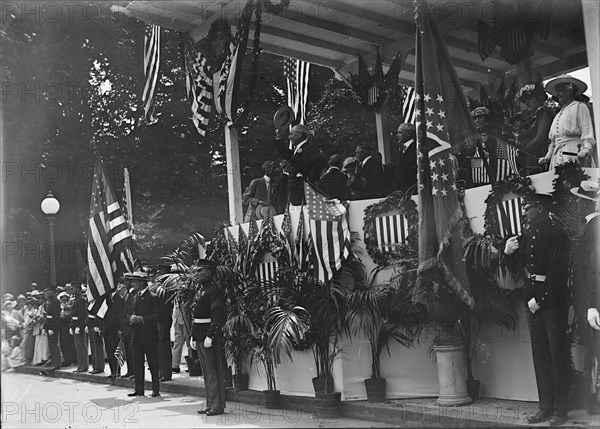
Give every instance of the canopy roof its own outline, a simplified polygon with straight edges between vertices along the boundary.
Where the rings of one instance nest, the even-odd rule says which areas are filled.
[[[385,71],[399,51],[406,57],[399,76],[400,82],[412,86],[414,79],[414,54],[415,32],[413,0],[340,0],[324,2],[317,0],[291,0],[289,6],[278,15],[262,13],[261,46],[264,52],[296,58],[333,69],[339,78],[346,79],[357,72],[359,55],[369,67],[375,63],[375,51],[379,49]],[[427,2],[443,35],[464,90],[468,91],[506,76],[516,76],[518,66],[510,64],[502,57],[499,46],[482,62],[478,49],[478,21],[504,28],[515,22],[517,17],[525,18],[534,23],[542,20],[545,13],[550,12],[548,37],[544,40],[535,34],[533,42],[534,54],[529,59],[532,69],[546,78],[587,66],[585,38],[580,0],[486,0],[470,1],[439,0]],[[219,18],[225,18],[231,25],[233,31],[246,1],[237,0],[203,1],[133,1],[124,6],[112,6],[114,10],[148,23],[153,23],[165,28],[189,33],[195,42],[205,38],[212,23]],[[253,37],[254,23],[248,37]]]

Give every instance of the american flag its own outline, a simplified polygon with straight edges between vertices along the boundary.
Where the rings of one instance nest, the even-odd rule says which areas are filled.
[[[285,246],[287,250],[289,258],[289,265],[293,265],[294,259],[294,249],[292,237],[292,231],[291,216],[289,210],[289,205],[288,205],[284,214],[280,235],[281,235],[281,239]]]
[[[88,283],[87,292],[90,312],[102,317],[107,307],[104,298],[113,291],[120,276],[128,272],[133,272],[138,264],[134,248],[133,238],[120,206],[106,174],[102,161],[98,160],[95,167],[88,230]]]
[[[266,257],[267,260],[259,263],[256,270],[256,277],[259,282],[262,283],[274,280],[275,279],[278,267],[278,261],[269,254]]]
[[[415,89],[411,87],[403,86],[402,89],[403,96],[402,109],[403,122],[408,123],[415,124],[416,118],[416,108],[417,106],[415,94],[416,95]]]
[[[310,69],[310,63],[301,60],[290,58],[286,58],[283,63],[283,70],[287,85],[287,104],[293,109],[295,116],[294,124],[305,124],[306,116],[306,106],[308,93]]]
[[[494,164],[488,160],[491,170],[495,172],[495,178],[496,182],[504,180],[512,174],[518,174],[518,170],[516,162],[517,156],[517,149],[500,141],[497,140],[495,153],[496,159]],[[486,184],[490,183],[488,172],[485,168],[482,155],[477,147],[475,154],[471,159],[472,182],[475,184]],[[483,153],[483,156],[489,156]]]
[[[307,248],[304,236],[304,206],[301,206],[299,221],[296,233],[295,246],[295,259],[298,267],[304,271],[307,267]]]
[[[208,128],[209,119],[212,108],[213,100],[213,83],[212,74],[209,69],[207,58],[200,52],[195,47],[189,36],[185,34],[184,44],[184,64],[185,70],[187,95],[188,99],[191,103],[192,120],[199,134],[204,137]]]
[[[521,234],[522,228],[522,199],[518,197],[510,199],[501,202],[502,205],[507,218],[507,223],[502,222],[503,216],[500,208],[497,206],[497,215],[500,237],[508,237]]]
[[[407,239],[409,226],[406,217],[403,215],[397,214],[393,215],[376,217],[375,222],[376,239],[379,249],[386,251],[393,251],[396,244],[405,244]]]
[[[460,226],[464,216],[459,202],[456,183],[457,175],[457,162],[454,154],[473,145],[476,132],[459,82],[445,44],[434,22],[429,21],[429,12],[424,2],[415,2],[417,31],[415,86],[418,101],[417,118],[419,222],[419,275],[450,288],[467,306],[474,307],[463,256]]]
[[[378,49],[376,56],[376,62],[374,68],[374,74],[373,78],[372,83],[368,91],[367,105],[375,107],[378,112],[380,110],[386,97],[386,94],[384,88],[384,78],[382,61]]]
[[[243,229],[241,223],[238,227],[238,252],[236,264],[237,270],[240,271],[244,276],[246,273],[246,265],[248,249],[248,239]]]
[[[154,95],[159,75],[160,59],[160,42],[161,36],[160,31],[160,27],[156,25],[146,25],[144,48],[144,72],[146,80],[142,96],[142,102],[144,106],[145,118],[148,123],[152,123],[156,121],[154,114]]]
[[[126,354],[125,356],[124,342],[123,338],[121,338],[117,347],[114,353],[114,355],[117,361],[118,366],[121,367],[125,364]]]
[[[348,224],[348,214],[347,207],[338,200],[330,200],[315,190],[309,183],[305,182],[305,192],[311,235],[315,249],[317,259],[316,270],[318,279],[323,282],[329,281],[341,267],[342,263],[350,254],[350,234]]]
[[[224,114],[230,126],[235,125],[237,119],[238,93],[240,78],[240,73],[237,72],[241,67],[245,53],[247,44],[251,18],[256,4],[252,1],[248,1],[243,11],[234,36],[228,48],[228,53],[219,73],[217,97],[215,99],[215,107],[220,114]]]

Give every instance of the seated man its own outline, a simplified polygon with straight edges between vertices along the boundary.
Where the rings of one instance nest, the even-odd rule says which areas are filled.
[[[275,209],[278,205],[274,179],[275,175],[275,161],[265,161],[262,167],[264,175],[263,177],[252,180],[250,184],[241,197],[244,204],[248,206],[245,217],[244,222],[249,222],[253,211],[256,215],[256,219],[262,219],[264,210],[271,210],[271,214],[275,214]]]

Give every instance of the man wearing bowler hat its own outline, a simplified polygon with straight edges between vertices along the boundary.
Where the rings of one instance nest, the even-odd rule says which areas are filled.
[[[549,420],[552,427],[564,424],[567,418],[569,376],[570,366],[566,334],[569,303],[568,278],[568,264],[567,237],[558,224],[551,220],[549,213],[552,197],[545,194],[534,194],[525,200],[524,206],[525,218],[522,237],[514,236],[508,239],[503,252],[511,258],[520,258],[525,264],[525,278],[522,293],[527,306],[527,317],[531,341],[533,360],[539,400],[539,409],[537,413],[527,418],[528,423],[537,423]]]
[[[199,276],[200,287],[195,296],[192,310],[193,320],[191,345],[193,349],[198,350],[206,389],[206,408],[198,411],[199,414],[205,414],[209,416],[223,414],[226,405],[225,396],[224,372],[222,354],[224,341],[222,329],[226,319],[226,312],[223,292],[216,283],[214,277],[216,273],[216,265],[213,261],[202,259],[197,264],[200,269]]]
[[[47,332],[50,355],[50,361],[47,365],[52,370],[61,369],[61,351],[59,342],[60,332],[60,303],[56,297],[56,290],[55,286],[49,286],[45,288],[44,293],[46,300],[45,308],[46,312],[46,320],[44,326],[44,330]]]
[[[573,275],[575,310],[579,320],[585,321],[587,329],[582,329],[582,342],[587,345],[584,372],[588,378],[590,387],[587,408],[590,414],[597,414],[600,410],[598,391],[598,360],[600,356],[600,252],[599,248],[600,238],[600,214],[598,210],[599,192],[600,187],[597,181],[584,180],[579,185],[570,191],[579,198],[580,212],[585,214],[585,224],[582,235],[580,236],[578,246],[573,265]]]
[[[133,326],[132,337],[132,346],[134,365],[135,391],[127,395],[130,396],[144,396],[144,360],[147,359],[152,379],[152,397],[156,397],[160,396],[159,389],[159,367],[157,347],[158,341],[158,336],[157,313],[159,304],[158,297],[149,290],[148,285],[148,276],[147,272],[137,271],[130,274],[125,274],[125,278],[131,278],[134,295],[133,313],[128,321]]]

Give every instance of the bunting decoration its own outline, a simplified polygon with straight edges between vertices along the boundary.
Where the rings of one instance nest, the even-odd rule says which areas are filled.
[[[284,244],[288,253],[289,257],[289,264],[291,267],[294,263],[294,259],[295,259],[293,242],[291,233],[292,231],[291,216],[289,210],[289,203],[285,210],[280,235],[280,239]]]
[[[415,88],[403,86],[402,89],[403,98],[402,105],[402,114],[404,123],[410,123],[414,125],[416,122],[416,105],[417,107],[416,98],[416,93],[414,89]]]
[[[304,238],[304,206],[301,206],[299,221],[296,234],[295,245],[295,251],[294,255],[297,266],[302,270],[306,270],[307,268],[308,255],[306,242]]]
[[[88,287],[87,292],[90,312],[95,315],[102,317],[107,308],[104,298],[116,288],[116,281],[125,273],[132,272],[140,265],[136,258],[132,235],[115,194],[110,184],[104,168],[101,160],[96,162],[88,227]]]
[[[196,49],[189,35],[184,35],[183,46],[184,69],[186,81],[187,97],[191,104],[192,120],[199,134],[203,137],[206,135],[213,102],[213,85],[212,74],[209,67],[207,57]]]
[[[310,63],[298,59],[286,58],[283,63],[283,70],[287,85],[287,104],[293,109],[295,116],[294,125],[301,124],[305,124],[306,116],[306,107],[308,92],[310,68]]]
[[[241,67],[245,53],[247,44],[251,18],[255,7],[254,0],[248,0],[240,18],[234,37],[229,46],[229,52],[219,72],[214,75],[219,77],[215,81],[218,85],[218,91],[215,100],[215,106],[218,112],[226,117],[229,126],[236,125],[239,96],[240,73],[237,73]]]
[[[331,280],[337,271],[341,268],[342,262],[350,256],[350,232],[348,227],[347,206],[338,200],[330,200],[315,189],[312,185],[305,181],[305,193],[310,224],[310,232],[317,259],[315,276],[322,282],[327,282]]]
[[[161,38],[160,27],[156,25],[147,25],[145,31],[144,54],[144,73],[146,80],[142,96],[142,103],[144,107],[145,120],[150,124],[156,122],[156,118],[154,115],[154,96],[159,75],[160,61],[160,40]]]
[[[395,95],[398,84],[398,75],[400,71],[402,60],[399,51],[387,72],[383,75],[383,64],[378,50],[377,50],[373,76],[371,76],[364,61],[360,56],[358,59],[358,71],[357,75],[352,75],[351,78],[352,89],[359,98],[361,103],[366,106],[373,108],[379,113],[388,95]]]
[[[244,276],[247,272],[246,267],[246,262],[248,259],[248,253],[249,247],[248,238],[241,225],[239,225],[238,234],[238,254],[236,264],[237,270],[241,272]]]
[[[450,288],[470,308],[474,307],[465,265],[462,255],[462,241],[460,233],[460,223],[464,218],[457,191],[457,161],[454,154],[473,145],[476,132],[459,82],[444,41],[440,35],[434,22],[429,20],[429,12],[424,2],[418,0],[415,4],[415,17],[417,28],[415,87],[418,101],[417,120],[419,227],[419,275]]]

